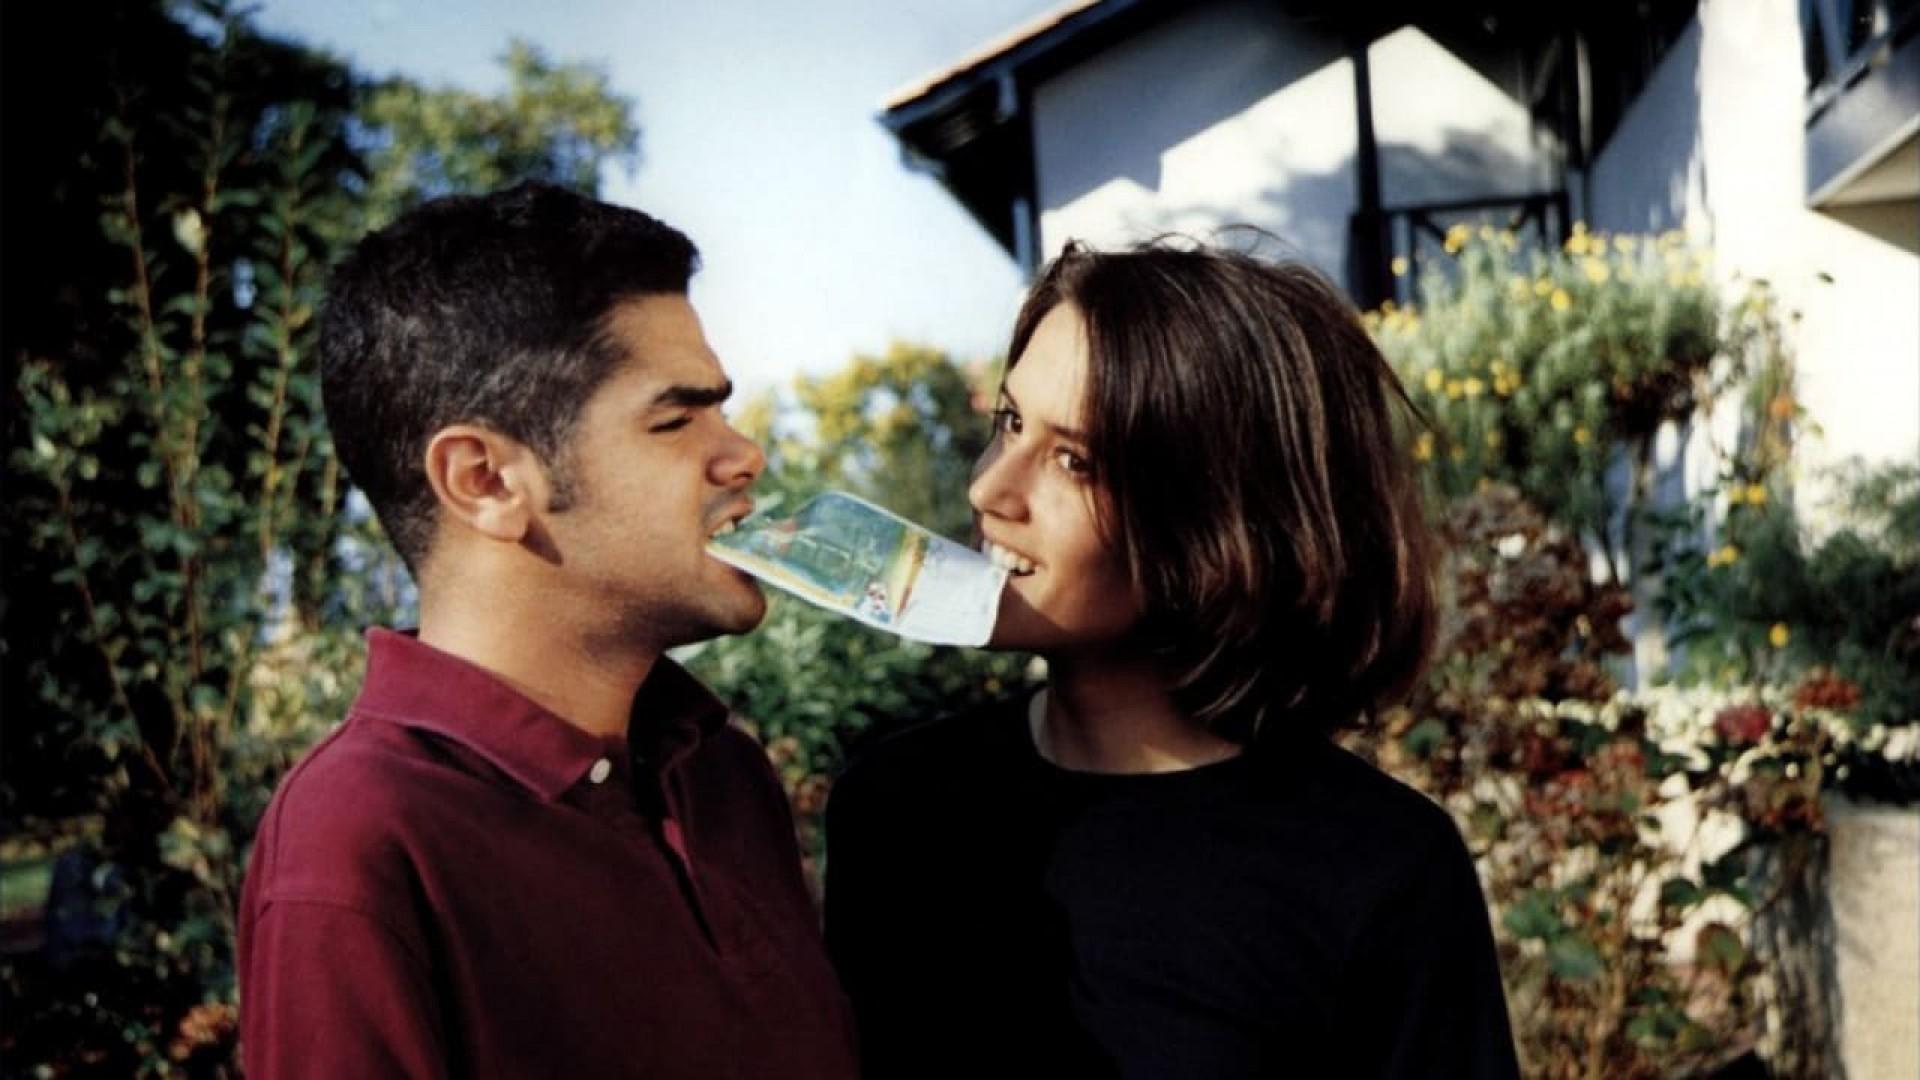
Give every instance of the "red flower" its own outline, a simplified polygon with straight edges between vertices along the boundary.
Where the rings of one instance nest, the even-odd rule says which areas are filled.
[[[1717,714],[1714,720],[1715,729],[1723,740],[1731,744],[1747,744],[1759,742],[1772,727],[1772,713],[1764,707],[1756,704],[1730,706]]]

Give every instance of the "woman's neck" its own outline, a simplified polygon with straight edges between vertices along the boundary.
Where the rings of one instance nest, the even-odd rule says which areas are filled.
[[[1073,771],[1121,774],[1177,772],[1238,756],[1242,747],[1203,729],[1177,709],[1163,679],[1150,664],[1127,658],[1049,658],[1050,685],[1035,697],[1028,719],[1037,750],[1051,763]]]

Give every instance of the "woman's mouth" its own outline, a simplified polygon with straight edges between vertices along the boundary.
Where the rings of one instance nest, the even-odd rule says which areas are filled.
[[[982,550],[994,566],[1007,570],[1011,576],[1022,577],[1032,574],[1036,568],[1033,560],[1024,555],[1006,548],[992,541],[983,541]]]

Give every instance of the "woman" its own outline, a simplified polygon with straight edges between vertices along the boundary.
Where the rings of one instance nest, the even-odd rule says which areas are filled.
[[[1405,690],[1425,665],[1435,620],[1426,531],[1394,425],[1407,400],[1349,304],[1315,272],[1227,251],[1154,244],[1117,254],[1070,247],[1037,281],[1016,322],[992,442],[969,490],[986,552],[1012,570],[992,647],[1041,653],[1051,682],[1031,697],[909,730],[880,744],[840,781],[829,808],[828,937],[860,1021],[867,1076],[1512,1076],[1517,1071],[1486,911],[1469,854],[1443,810],[1335,746],[1327,736]]]

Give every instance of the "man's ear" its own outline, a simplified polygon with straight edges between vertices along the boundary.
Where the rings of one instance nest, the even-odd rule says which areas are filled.
[[[489,538],[517,544],[525,538],[550,497],[548,478],[537,454],[517,440],[476,424],[453,424],[434,434],[425,452],[425,472],[445,517]]]

